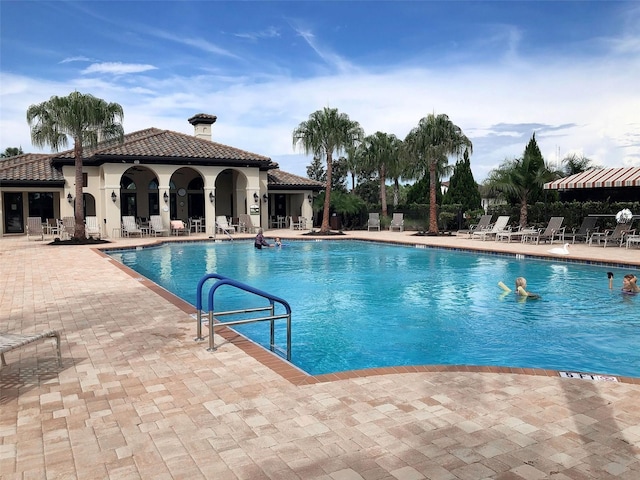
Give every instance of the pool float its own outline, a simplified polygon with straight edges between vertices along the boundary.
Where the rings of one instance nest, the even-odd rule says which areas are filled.
[[[498,286],[503,290],[506,292],[511,292],[511,289],[505,285],[501,280],[499,283],[498,281]]]
[[[519,286],[517,290],[518,294],[521,296],[531,299],[539,299],[540,297],[538,294],[526,292],[526,291],[523,287]]]

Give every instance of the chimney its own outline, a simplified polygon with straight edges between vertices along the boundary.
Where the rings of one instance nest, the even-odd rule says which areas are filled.
[[[189,123],[191,123],[194,127],[194,134],[196,138],[202,139],[210,141],[212,140],[211,129],[212,131],[211,125],[216,122],[217,118],[215,115],[211,115],[202,113],[199,113],[188,119]]]

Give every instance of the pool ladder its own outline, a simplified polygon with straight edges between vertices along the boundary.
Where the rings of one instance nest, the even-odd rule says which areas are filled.
[[[291,307],[285,300],[233,279],[215,273],[206,275],[200,279],[197,288],[196,306],[197,310],[197,334],[196,341],[203,341],[202,330],[202,294],[205,283],[212,279],[217,280],[208,292],[208,305],[207,309],[209,329],[209,344],[208,351],[215,351],[214,336],[215,328],[268,321],[270,322],[270,340],[269,344],[271,352],[276,352],[275,337],[275,320],[286,319],[287,323],[286,332],[286,360],[291,362]],[[269,305],[262,307],[216,312],[214,310],[215,294],[218,289],[225,285],[236,288],[263,298],[269,301]],[[270,314],[262,317],[220,322],[217,318],[228,315],[239,315],[266,311]],[[282,305],[287,313],[275,315],[275,303]]]

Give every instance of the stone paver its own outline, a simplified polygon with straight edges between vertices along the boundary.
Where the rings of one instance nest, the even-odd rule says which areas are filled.
[[[4,478],[285,479],[540,479],[640,479],[640,382],[637,378],[613,383],[559,378],[554,372],[490,369],[385,369],[309,378],[270,354],[229,335],[213,355],[194,340],[193,308],[175,299],[89,247],[55,247],[21,237],[0,238],[0,327],[3,331],[29,333],[58,328],[62,333],[63,368],[57,366],[53,345],[46,340],[6,354],[9,365],[0,371],[0,477]],[[467,248],[490,249],[544,256],[548,246],[501,244],[448,237],[412,237],[411,233],[359,232],[349,236]],[[640,265],[640,250],[574,245],[572,257]],[[123,246],[156,241],[148,239],[117,239],[113,244]],[[278,237],[298,236],[302,233],[280,229]]]

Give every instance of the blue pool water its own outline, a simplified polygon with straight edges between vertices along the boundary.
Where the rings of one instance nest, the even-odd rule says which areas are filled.
[[[640,377],[640,297],[620,294],[621,281],[627,270],[551,261],[522,260],[510,257],[377,243],[342,241],[294,241],[279,249],[254,250],[252,242],[184,243],[115,252],[112,256],[195,306],[197,282],[206,273],[219,273],[286,299],[292,307],[292,362],[312,375],[372,367],[433,364],[526,367]],[[256,300],[225,286],[229,289],[216,295],[216,311],[243,308]],[[515,277],[526,276],[529,290],[543,296],[538,300],[522,300],[512,293],[506,294],[496,285],[501,280],[512,289]],[[268,324],[235,327],[261,345],[268,345]],[[277,344],[285,349],[284,321],[277,328]],[[615,272],[614,290],[608,290],[607,270]]]

